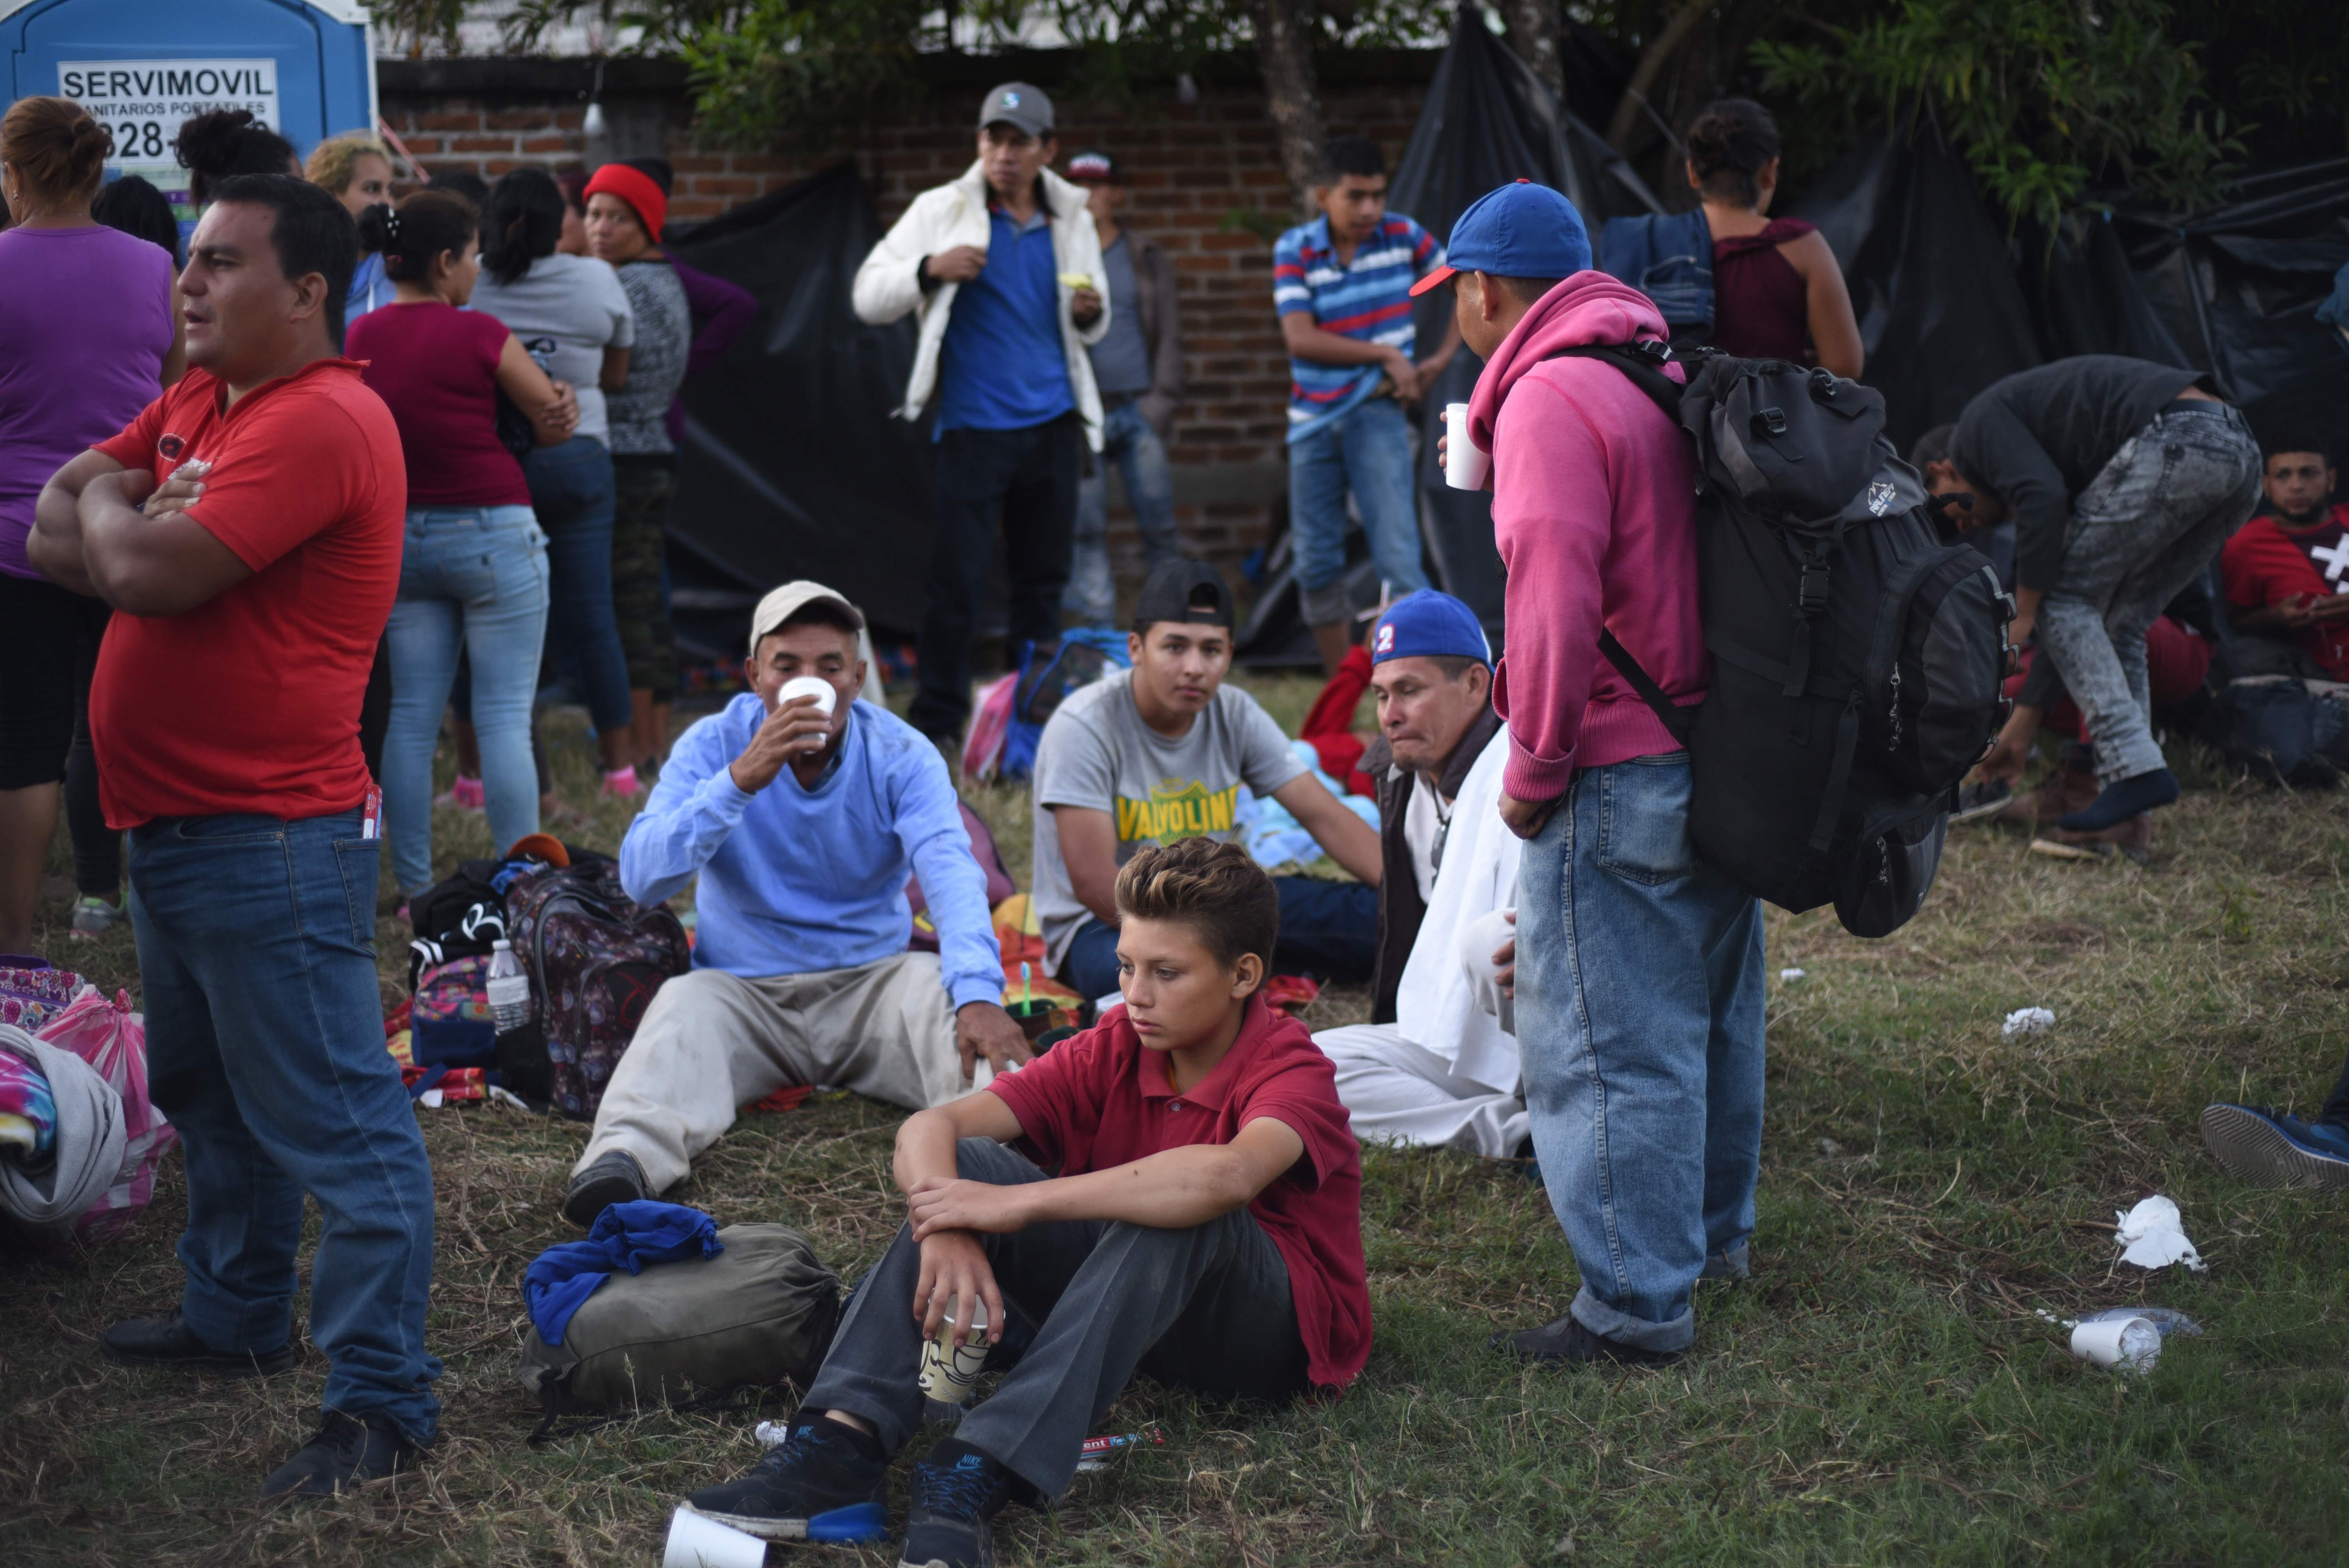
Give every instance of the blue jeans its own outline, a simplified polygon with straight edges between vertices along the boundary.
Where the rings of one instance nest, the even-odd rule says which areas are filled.
[[[1346,501],[1350,488],[1377,568],[1395,596],[1426,588],[1414,495],[1414,465],[1409,441],[1409,424],[1402,406],[1392,397],[1376,397],[1289,446],[1291,524],[1296,580],[1309,598],[1308,620],[1315,618],[1309,596],[1335,583],[1343,573],[1349,521]]]
[[[576,437],[558,446],[537,448],[523,461],[536,519],[546,537],[551,582],[550,618],[554,643],[568,658],[598,735],[626,727],[633,721],[628,676],[613,605],[612,546],[616,493],[613,463],[603,444],[589,437]]]
[[[1549,1195],[1583,1277],[1571,1314],[1592,1332],[1648,1350],[1680,1350],[1693,1339],[1692,1288],[1711,1260],[1725,1272],[1742,1272],[1753,1229],[1764,1095],[1764,937],[1759,903],[1696,857],[1687,821],[1692,780],[1685,753],[1671,753],[1582,771],[1521,860],[1516,1019],[1535,1146]]]
[[[311,1275],[310,1338],[330,1362],[323,1405],[347,1413],[381,1412],[419,1443],[434,1439],[439,1404],[429,1387],[442,1368],[424,1346],[434,1232],[433,1181],[414,1110],[384,1044],[374,942],[380,842],[363,839],[357,810],[297,821],[241,814],[159,820],[131,830],[129,904],[144,997],[150,1095],[179,1132],[185,1152],[189,1217],[178,1251],[186,1274],[182,1305],[189,1326],[214,1351],[270,1351],[289,1340],[305,1191],[324,1216]]]
[[[1061,601],[1064,613],[1081,625],[1109,627],[1115,624],[1115,589],[1106,546],[1106,464],[1116,461],[1145,552],[1146,571],[1181,555],[1173,511],[1173,490],[1164,443],[1143,414],[1138,401],[1128,401],[1105,409],[1102,449],[1091,477],[1080,476],[1070,583]]]
[[[487,812],[494,847],[499,854],[538,828],[538,789],[531,750],[530,720],[548,610],[547,542],[528,507],[508,505],[483,509],[413,509],[409,511],[398,593],[387,627],[393,671],[393,696],[384,750],[385,817],[395,876],[402,894],[414,894],[431,884],[430,804],[432,759],[461,650],[470,656],[472,717],[479,737]]]
[[[1361,883],[1302,877],[1274,878],[1280,901],[1280,931],[1271,969],[1277,973],[1305,973],[1324,978],[1359,984],[1369,979],[1374,967],[1378,923],[1377,890]],[[1121,989],[1116,948],[1119,929],[1093,918],[1079,929],[1061,962],[1055,977],[1090,1001]]]

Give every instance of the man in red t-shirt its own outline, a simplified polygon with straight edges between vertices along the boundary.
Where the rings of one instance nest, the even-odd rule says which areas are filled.
[[[918,1429],[924,1396],[915,1377],[928,1337],[1020,1349],[1002,1382],[915,1471],[904,1563],[969,1568],[989,1562],[989,1520],[1009,1501],[1059,1495],[1072,1480],[1083,1439],[1138,1368],[1216,1398],[1286,1401],[1316,1387],[1343,1388],[1364,1366],[1372,1335],[1360,1232],[1360,1155],[1329,1064],[1300,1025],[1269,1010],[1257,994],[1278,932],[1278,892],[1241,848],[1195,838],[1137,851],[1116,879],[1124,1006],[979,1092],[910,1118],[898,1131],[895,1168],[909,1221],[855,1295],[785,1441],[740,1480],[692,1494],[685,1507],[770,1539],[876,1540],[886,1534],[885,1484],[890,1458]],[[1025,1331],[1007,1341],[1008,1315]]]
[[[398,583],[406,490],[400,443],[389,412],[336,347],[357,244],[350,218],[332,194],[289,175],[251,175],[224,181],[192,237],[182,287],[190,370],[123,432],[68,463],[42,490],[29,556],[54,581],[113,605],[88,703],[108,822],[131,833],[131,904],[146,1013],[150,1092],[187,1149],[189,1205],[182,1305],[166,1316],[119,1322],[102,1338],[119,1359],[248,1376],[292,1364],[291,1312],[305,1191],[325,1216],[312,1273],[310,1337],[330,1362],[317,1435],[263,1482],[263,1495],[330,1493],[404,1467],[436,1435],[438,1361],[423,1348],[433,1233],[433,1185],[419,1131],[382,1036],[375,954],[378,808],[357,736],[363,690]]]
[[[2337,476],[2331,456],[2319,448],[2271,451],[2264,459],[2263,488],[2271,511],[2247,523],[2224,546],[2220,562],[2232,624],[2240,632],[2264,634],[2297,646],[2326,679],[2349,682],[2349,505],[2331,504]]]

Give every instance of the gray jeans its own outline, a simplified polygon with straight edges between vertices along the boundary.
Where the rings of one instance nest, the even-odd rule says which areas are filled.
[[[2197,576],[2251,514],[2260,494],[2261,453],[2245,418],[2228,404],[2209,402],[2162,412],[2123,445],[2075,501],[2057,581],[2043,603],[2037,624],[2038,642],[2082,712],[2094,745],[2099,779],[2107,785],[2167,766],[2153,733],[2145,647],[2147,632],[2169,601]]]
[[[1216,1398],[1285,1401],[1306,1389],[1307,1357],[1299,1333],[1287,1266],[1277,1246],[1244,1207],[1190,1229],[1168,1230],[1106,1221],[1052,1222],[981,1239],[1008,1310],[1036,1331],[993,1395],[973,1408],[954,1433],[1050,1497],[1064,1491],[1073,1478],[1081,1443],[1137,1370]],[[920,1274],[920,1246],[904,1226],[881,1261],[859,1283],[804,1407],[844,1411],[872,1421],[886,1451],[901,1449],[918,1425],[924,1402],[917,1383],[923,1337],[911,1306]],[[1009,1148],[987,1139],[963,1139],[957,1152],[959,1176],[999,1185],[1044,1181],[1047,1174]],[[988,1366],[1009,1358],[999,1345]]]

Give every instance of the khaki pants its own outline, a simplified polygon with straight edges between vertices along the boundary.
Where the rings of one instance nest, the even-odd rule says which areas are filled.
[[[664,985],[607,1085],[591,1138],[574,1171],[616,1150],[634,1155],[657,1193],[688,1175],[690,1161],[729,1130],[740,1108],[786,1086],[823,1085],[845,1088],[913,1110],[945,1103],[975,1087],[961,1072],[953,1011],[935,954],[905,953],[854,968],[751,979],[699,968]]]

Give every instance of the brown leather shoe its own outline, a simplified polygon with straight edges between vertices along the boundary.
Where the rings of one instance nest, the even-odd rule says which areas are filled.
[[[2148,811],[2129,819],[2109,829],[2086,833],[2056,828],[2049,821],[2041,837],[2051,844],[2085,849],[2093,853],[2105,853],[2116,850],[2139,866],[2148,862],[2152,843],[2152,816]]]

